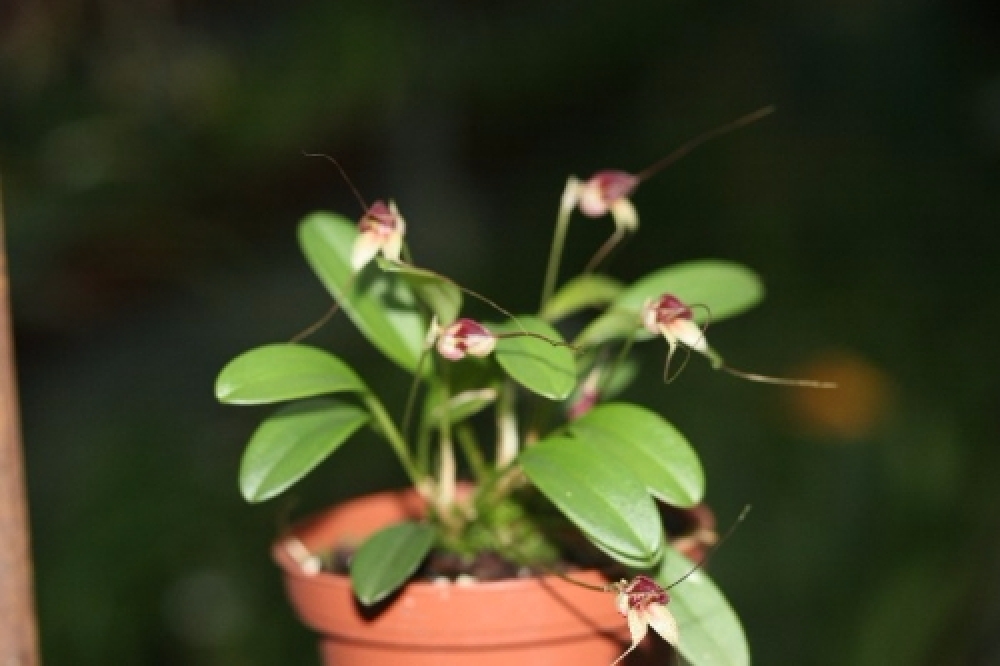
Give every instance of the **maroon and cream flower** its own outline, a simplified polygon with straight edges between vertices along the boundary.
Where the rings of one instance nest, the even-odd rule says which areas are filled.
[[[622,171],[612,170],[605,170],[596,173],[589,179],[583,182],[571,176],[565,191],[562,204],[566,211],[577,206],[584,215],[594,218],[602,217],[610,212],[617,227],[626,231],[635,231],[638,227],[638,214],[628,198],[640,183],[640,177]]]
[[[459,360],[468,355],[481,358],[489,355],[495,348],[497,341],[497,336],[480,323],[468,318],[463,318],[458,320],[441,330],[437,337],[436,346],[438,351],[444,358],[455,361]]]
[[[377,200],[366,212],[359,222],[358,228],[360,233],[355,242],[351,256],[352,272],[357,273],[381,252],[386,259],[399,262],[405,231],[405,222],[392,200],[387,204]]]
[[[646,301],[641,313],[642,324],[651,334],[663,336],[668,343],[672,354],[679,343],[690,349],[707,355],[711,355],[704,333],[694,321],[692,310],[673,294],[664,294],[659,297]]]
[[[631,582],[622,580],[615,587],[617,592],[616,603],[619,611],[627,620],[632,644],[611,666],[615,666],[639,644],[646,635],[650,627],[672,646],[676,647],[679,642],[679,633],[676,621],[668,609],[669,594],[652,579],[643,575],[638,575]]]

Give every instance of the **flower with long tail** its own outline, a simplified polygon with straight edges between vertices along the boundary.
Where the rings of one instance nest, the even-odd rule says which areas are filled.
[[[640,314],[643,327],[652,334],[662,336],[669,345],[667,368],[679,345],[702,354],[708,358],[714,368],[743,379],[756,382],[788,386],[828,389],[836,388],[836,383],[816,380],[775,377],[742,371],[729,366],[708,344],[704,331],[694,320],[692,309],[675,295],[665,293],[658,297],[647,300],[642,309]]]

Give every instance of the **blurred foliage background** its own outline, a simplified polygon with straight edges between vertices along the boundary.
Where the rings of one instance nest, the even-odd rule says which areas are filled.
[[[712,372],[696,361],[669,387],[659,383],[664,349],[649,344],[640,392],[688,435],[705,458],[711,503],[725,526],[748,501],[756,510],[713,562],[713,571],[743,619],[759,664],[1000,664],[1000,493],[997,489],[1000,381],[993,343],[1000,321],[996,243],[1000,193],[1000,10],[988,0],[515,2],[193,2],[181,0],[52,0],[0,4],[0,151],[18,347],[40,619],[45,658],[49,664],[269,665],[317,663],[312,638],[292,617],[266,550],[279,525],[324,501],[400,481],[378,442],[359,437],[324,466],[293,497],[247,508],[235,487],[240,450],[262,412],[220,407],[212,399],[213,377],[227,359],[250,346],[288,339],[321,315],[330,301],[298,253],[294,229],[304,213],[323,207],[359,216],[359,206],[332,167],[301,152],[335,154],[368,199],[395,197],[411,226],[411,244],[419,260],[518,310],[534,309],[559,193],[567,176],[607,168],[638,170],[694,135],[768,103],[778,105],[775,117],[703,148],[638,190],[642,234],[616,255],[616,267],[629,279],[676,260],[712,255],[745,262],[763,274],[770,291],[765,306],[710,333],[735,366],[773,374],[835,378],[842,388],[833,394],[752,385]],[[360,362],[365,376],[398,396],[399,377],[340,318],[312,339]],[[568,266],[579,267],[610,231],[610,221],[575,222]],[[360,475],[352,465],[382,457],[386,471]]]

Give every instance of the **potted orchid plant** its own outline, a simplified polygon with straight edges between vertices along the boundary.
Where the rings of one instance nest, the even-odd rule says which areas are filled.
[[[240,488],[248,502],[264,502],[288,490],[362,428],[369,427],[389,446],[410,481],[420,509],[371,528],[359,543],[318,543],[316,522],[279,538],[275,555],[292,573],[288,588],[295,598],[298,583],[339,579],[341,599],[302,612],[308,624],[322,631],[320,618],[337,602],[361,618],[360,626],[419,602],[400,598],[423,585],[451,587],[450,600],[471,583],[489,587],[481,575],[483,559],[503,561],[509,576],[548,579],[547,586],[584,587],[570,614],[600,608],[599,640],[617,640],[593,658],[570,657],[575,664],[616,662],[640,643],[650,627],[690,664],[749,664],[747,643],[736,614],[698,565],[717,539],[710,512],[702,505],[706,477],[694,447],[664,416],[637,404],[615,400],[636,374],[630,354],[637,343],[653,341],[664,346],[666,381],[675,377],[681,356],[704,357],[713,367],[755,379],[772,379],[734,371],[706,339],[705,326],[738,315],[761,302],[764,288],[754,271],[726,260],[702,259],[663,267],[628,285],[599,270],[617,242],[639,231],[639,216],[629,197],[643,180],[718,130],[701,137],[646,172],[603,171],[584,181],[570,177],[561,198],[538,312],[514,314],[412,257],[405,241],[411,228],[393,201],[372,203],[357,223],[334,213],[313,213],[301,223],[299,239],[306,258],[339,307],[373,345],[395,363],[412,385],[405,404],[388,406],[365,384],[364,373],[333,354],[298,341],[261,346],[239,355],[221,370],[215,389],[220,402],[239,405],[283,404],[252,434],[239,471]],[[611,217],[614,232],[582,273],[560,280],[563,248],[574,212],[593,218]],[[463,316],[463,306],[470,298],[485,302],[496,315],[487,322]],[[680,516],[686,529],[665,529],[664,515]],[[473,611],[457,611],[444,622],[454,629]],[[394,663],[450,663],[444,657],[408,662],[397,650]],[[528,604],[519,611],[525,624],[541,623]],[[342,648],[328,649],[338,663],[351,663]],[[767,109],[721,129],[728,130],[754,120]],[[337,620],[329,633],[333,635],[355,620]],[[568,318],[578,333],[564,338]],[[367,641],[352,635],[341,641],[353,645]],[[380,663],[369,655],[356,663]]]

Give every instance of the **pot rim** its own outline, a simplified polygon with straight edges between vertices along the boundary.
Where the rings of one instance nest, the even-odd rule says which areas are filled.
[[[337,535],[337,539],[324,538],[326,534],[315,535],[314,528],[342,513],[349,512],[358,506],[375,498],[389,498],[400,504],[405,517],[419,520],[426,515],[422,501],[411,487],[379,491],[355,497],[309,515],[296,522],[282,533],[272,544],[271,551],[272,559],[286,575],[297,579],[310,581],[318,585],[350,588],[350,576],[323,570],[316,572],[308,571],[297,558],[291,554],[290,542],[303,546],[310,556],[335,546],[335,541],[341,539],[343,535]],[[561,584],[572,584],[556,574],[541,574],[507,579],[486,581],[473,580],[467,583],[447,582],[455,591],[473,587],[490,589],[500,592],[509,592],[533,587],[555,581]],[[598,569],[580,569],[572,572],[572,577],[590,585],[603,585],[613,582]],[[406,589],[418,593],[422,590],[438,594],[444,582],[412,580],[405,584]]]

